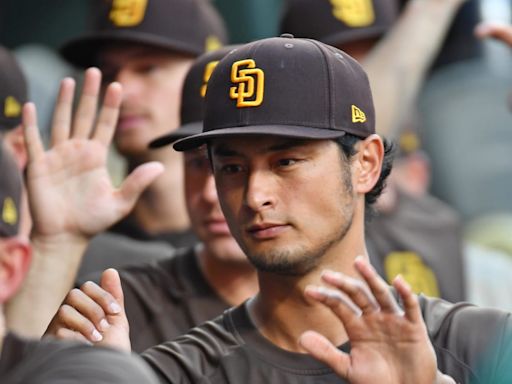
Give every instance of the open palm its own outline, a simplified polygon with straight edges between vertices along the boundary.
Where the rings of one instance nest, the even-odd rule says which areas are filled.
[[[62,81],[52,123],[52,137],[50,149],[45,151],[43,147],[38,129],[35,106],[29,102],[23,109],[23,121],[29,158],[27,170],[27,185],[35,232],[40,235],[49,236],[65,233],[83,236],[91,236],[105,229],[123,217],[131,210],[142,190],[154,180],[163,170],[160,163],[147,163],[137,168],[128,176],[119,189],[113,187],[106,165],[108,149],[115,129],[122,96],[121,84],[113,83],[108,86],[100,113],[96,112],[100,89],[101,75],[99,70],[92,68],[86,71],[83,89],[77,109],[73,116],[72,109],[75,82],[68,78]]]

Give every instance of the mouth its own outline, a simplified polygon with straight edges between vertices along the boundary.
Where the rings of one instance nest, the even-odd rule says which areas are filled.
[[[143,116],[139,115],[127,115],[123,116],[120,116],[118,122],[117,126],[117,130],[118,132],[122,132],[132,130],[137,128],[141,126],[145,121],[146,120]]]
[[[229,228],[226,221],[222,219],[209,219],[211,220],[205,220],[204,225],[208,231],[212,234],[217,235],[231,235]]]
[[[274,223],[264,223],[260,224],[254,225],[249,226],[246,232],[252,237],[256,239],[262,240],[271,239],[279,236],[290,227],[288,224]]]

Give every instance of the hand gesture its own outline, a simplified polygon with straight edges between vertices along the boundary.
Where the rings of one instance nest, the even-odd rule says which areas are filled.
[[[100,286],[90,281],[83,284],[80,289],[74,289],[69,292],[59,310],[50,323],[45,333],[46,336],[51,335],[60,339],[68,339],[81,341],[86,343],[111,347],[127,351],[131,350],[129,335],[129,326],[124,307],[124,300],[122,288],[119,276],[115,269],[108,269],[102,273]]]
[[[64,234],[89,237],[107,228],[127,214],[132,208],[141,192],[164,170],[160,163],[149,163],[139,166],[128,176],[119,189],[113,188],[106,166],[108,149],[116,126],[122,95],[121,84],[113,83],[107,87],[102,107],[98,115],[96,114],[101,82],[101,73],[96,67],[86,70],[83,88],[76,112],[72,114],[73,97],[75,85],[73,79],[67,78],[62,81],[52,123],[51,147],[48,151],[44,151],[37,125],[36,110],[34,104],[28,102],[23,108],[23,122],[29,159],[27,174],[27,183],[30,203],[34,224],[34,234],[44,236],[54,236]]]
[[[482,39],[490,37],[502,41],[510,47],[512,47],[512,25],[507,24],[495,23],[480,23],[475,29],[476,36]]]
[[[363,259],[357,258],[355,264],[356,270],[361,274],[363,281],[336,272],[328,271],[322,275],[323,280],[333,288],[317,286],[308,286],[305,291],[306,296],[319,302],[330,308],[342,322],[349,338],[351,347],[350,353],[343,353],[323,336],[316,332],[308,331],[301,336],[299,343],[314,357],[330,366],[338,375],[353,384],[374,383],[405,384],[409,383],[428,384],[445,382],[450,384],[449,378],[437,373],[436,357],[428,336],[417,299],[405,281],[399,277],[392,283],[403,302],[403,310],[397,303],[387,284],[378,276],[373,268]]]

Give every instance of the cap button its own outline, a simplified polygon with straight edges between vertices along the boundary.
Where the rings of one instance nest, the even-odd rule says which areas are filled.
[[[288,38],[293,39],[294,37],[294,35],[290,33],[284,33],[279,36],[282,38]]]

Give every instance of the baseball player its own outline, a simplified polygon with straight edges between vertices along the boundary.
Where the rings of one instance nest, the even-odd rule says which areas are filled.
[[[341,51],[313,40],[295,39],[288,35],[250,43],[230,53],[219,62],[208,83],[203,133],[174,142],[174,149],[188,151],[207,144],[222,209],[233,235],[257,270],[260,290],[253,298],[194,329],[176,340],[149,349],[142,354],[163,383],[211,382],[222,383],[254,382],[306,383],[310,382],[391,383],[433,383],[445,373],[457,382],[468,383],[475,378],[485,381],[475,369],[489,348],[499,339],[497,354],[492,354],[493,378],[499,378],[510,349],[510,314],[501,311],[476,308],[466,303],[451,304],[441,300],[414,295],[403,279],[397,277],[391,290],[369,264],[364,235],[365,217],[380,193],[391,166],[389,144],[375,133],[375,116],[368,79],[360,64]],[[129,342],[122,290],[117,273],[110,269],[103,274],[102,287],[90,285],[89,304],[73,313],[77,320],[90,318],[90,310],[97,309],[109,327],[102,330],[102,343],[129,350]],[[322,345],[335,345],[339,354],[335,371],[302,351],[310,351],[316,354]],[[63,327],[62,334],[71,332]]]

